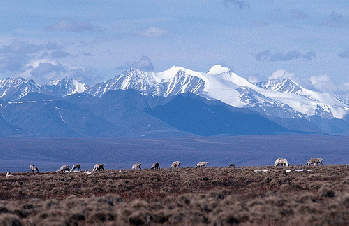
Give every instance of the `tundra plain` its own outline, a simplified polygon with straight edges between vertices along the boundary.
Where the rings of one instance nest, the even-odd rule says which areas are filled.
[[[292,165],[288,167],[263,166],[230,168],[226,167],[204,167],[200,168],[188,167],[172,169],[164,168],[157,170],[142,169],[134,170],[107,170],[88,174],[84,171],[78,172],[20,172],[12,173],[12,177],[5,177],[5,173],[0,173],[0,224],[5,225],[349,225],[349,165],[330,165],[318,166]]]

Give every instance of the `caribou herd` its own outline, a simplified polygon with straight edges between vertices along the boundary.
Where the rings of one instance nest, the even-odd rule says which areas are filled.
[[[63,165],[56,171],[59,172],[80,172],[80,164],[74,164],[70,169],[70,165]],[[274,168],[275,167],[287,167],[289,166],[289,162],[284,158],[279,158],[275,160]],[[305,163],[309,166],[312,165],[316,166],[319,165],[323,165],[323,159],[321,158],[311,158]],[[105,164],[95,164],[92,170],[90,171],[85,171],[85,173],[89,174],[93,172],[102,171],[106,170],[105,169]],[[170,165],[170,169],[179,168],[180,168],[180,163],[179,161],[175,161]],[[159,170],[160,168],[160,163],[156,162],[155,161],[150,168],[152,170]],[[195,168],[207,167],[208,162],[198,162],[195,166]],[[132,165],[131,170],[140,170],[141,168],[141,163],[136,163]],[[30,172],[39,172],[39,168],[31,164],[29,168]],[[6,172],[6,177],[11,177],[13,176],[10,172]],[[235,168],[235,164],[231,164],[227,167],[231,168]]]

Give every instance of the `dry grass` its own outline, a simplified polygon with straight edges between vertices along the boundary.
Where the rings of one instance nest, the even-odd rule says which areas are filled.
[[[193,168],[150,170],[126,170],[121,172],[109,170],[88,175],[82,172],[78,173],[14,173],[14,177],[6,178],[4,174],[0,175],[0,224],[5,225],[158,225],[232,225],[236,224],[245,225],[349,225],[349,175],[348,166],[344,165],[334,166],[295,166],[289,167],[292,171],[287,174],[283,168],[263,167],[214,168]],[[295,169],[304,169],[296,173]],[[256,171],[261,169],[270,171]]]

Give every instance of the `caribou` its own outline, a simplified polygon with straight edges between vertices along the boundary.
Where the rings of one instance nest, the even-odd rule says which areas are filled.
[[[81,171],[80,170],[80,164],[77,164],[73,165],[70,171],[71,172],[75,170]]]
[[[63,165],[60,167],[61,168],[56,171],[59,172],[67,172],[65,171],[69,172],[70,170],[70,165]]]
[[[198,167],[206,167],[208,163],[209,162],[198,162],[195,167],[197,168]]]
[[[288,167],[289,165],[288,161],[286,159],[282,158],[278,158],[275,162],[275,167],[276,167],[280,165],[280,166],[284,166]]]
[[[39,171],[38,167],[33,166],[35,165],[30,165],[30,171],[32,172],[36,171],[39,172]]]
[[[132,169],[130,170],[141,169],[141,163],[137,163],[133,164],[134,165],[130,168]]]
[[[180,167],[180,162],[178,161],[173,162],[170,166],[170,168],[175,168]]]
[[[308,165],[314,164],[315,166],[320,164],[323,165],[322,161],[324,160],[320,158],[312,158],[307,162],[307,166]]]
[[[151,171],[152,170],[160,169],[159,164],[158,162],[154,163],[153,163],[151,167]]]
[[[93,170],[91,171],[104,171],[105,169],[105,164],[95,164]]]

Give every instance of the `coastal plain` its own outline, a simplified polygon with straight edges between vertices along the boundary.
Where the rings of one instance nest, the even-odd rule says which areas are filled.
[[[165,168],[157,170],[142,169],[138,170],[107,170],[99,172],[82,171],[78,172],[21,172],[13,173],[7,178],[4,173],[0,173],[0,224],[5,225],[349,225],[349,165],[331,165],[315,166],[293,165],[288,167],[260,166],[238,167],[234,168],[224,167],[204,167],[200,168],[188,167],[172,169]]]

